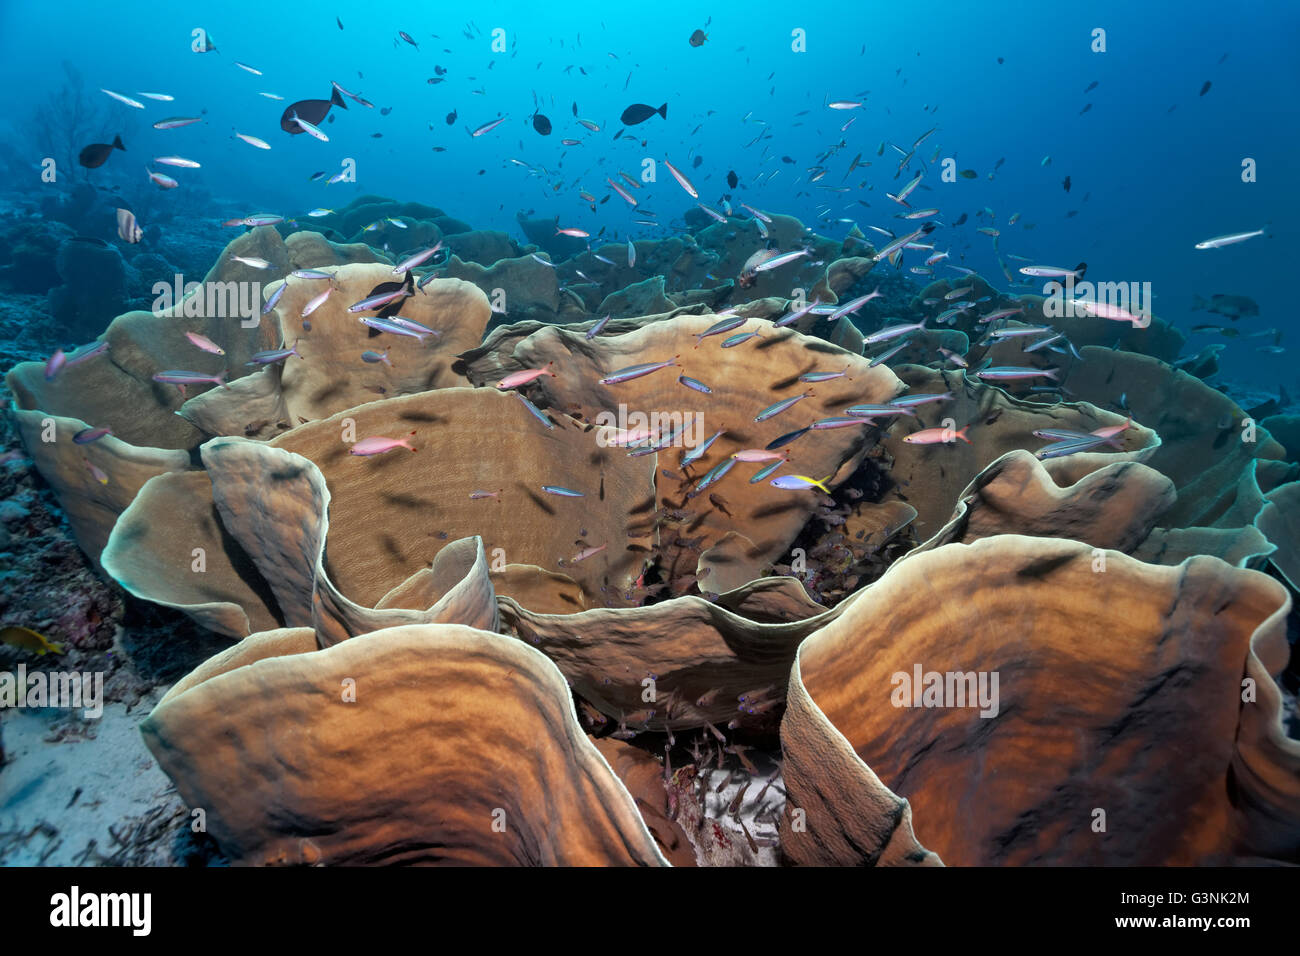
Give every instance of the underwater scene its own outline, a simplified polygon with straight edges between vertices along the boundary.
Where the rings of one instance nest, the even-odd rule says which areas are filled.
[[[9,2],[0,7],[0,73],[8,90],[0,162],[0,867],[471,866],[1259,867],[1300,864],[1300,618],[1300,378],[1294,365],[1300,118],[1300,7],[1189,2],[853,4],[814,10],[778,3],[261,5]]]

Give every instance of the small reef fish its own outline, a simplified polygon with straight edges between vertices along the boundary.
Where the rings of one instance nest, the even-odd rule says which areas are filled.
[[[663,362],[634,365],[617,371],[606,377],[599,380],[600,384],[607,385],[618,384],[636,379],[667,367],[674,366],[679,355]]]
[[[472,131],[471,137],[479,137],[491,131],[503,123],[508,117],[503,117],[485,124]]]
[[[93,479],[102,485],[107,485],[110,479],[106,473],[87,458],[83,458],[83,462]]]
[[[399,448],[404,448],[412,452],[417,450],[404,438],[392,438],[381,436],[370,436],[355,442],[350,449],[350,454],[354,456],[372,456],[386,453]],[[415,430],[408,435],[415,436]]]
[[[435,255],[442,249],[441,239],[432,247],[417,253],[400,262],[392,268],[392,275],[400,275],[422,264]]]
[[[310,135],[320,141],[325,142],[329,142],[328,136],[315,125],[299,117],[295,111],[291,113],[290,120]]]
[[[828,316],[827,322],[834,322],[843,316],[855,313],[865,304],[877,298],[883,298],[878,286],[873,292],[854,299],[839,308]]]
[[[231,259],[241,263],[252,268],[263,270],[269,268],[271,264],[267,260],[257,257],[231,256]]]
[[[111,90],[101,88],[101,92],[105,93],[112,98],[128,106],[140,109],[145,109],[145,105],[139,101],[115,92]]]
[[[725,433],[725,428],[716,432],[708,439],[686,452],[681,459],[681,465],[684,467],[695,462],[704,456],[717,439]]]
[[[381,332],[414,338],[423,341],[431,334],[432,330],[421,331],[412,329],[394,321],[380,318],[362,317],[359,321],[368,327]]]
[[[179,187],[179,182],[174,178],[146,169],[149,180],[162,189],[173,189]]]
[[[902,396],[893,400],[890,404],[902,408],[913,408],[925,404],[943,401],[950,401],[953,397],[950,391],[943,393],[925,393]]]
[[[714,484],[726,475],[736,463],[735,459],[727,458],[713,468],[702,478],[691,494],[697,494]]]
[[[768,450],[774,450],[791,443],[806,434],[811,428],[811,426],[804,427],[784,434],[775,439],[764,447]]]
[[[74,444],[87,444],[92,443],[104,437],[112,434],[111,428],[105,427],[100,427],[98,428],[87,428],[76,433],[73,438]]]
[[[606,550],[607,545],[600,545],[583,549],[570,559],[570,563],[578,563]]]
[[[872,345],[891,340],[899,336],[915,331],[925,331],[926,318],[914,324],[904,324],[887,327],[872,334],[864,339],[865,345]]]
[[[554,485],[542,485],[542,490],[549,494],[561,497],[567,497],[574,498],[585,497],[585,493],[573,490],[562,486]]]
[[[224,355],[226,351],[204,335],[193,332],[185,332],[184,335],[194,346],[206,352],[217,355]]]
[[[1199,250],[1216,249],[1239,243],[1255,237],[1265,235],[1265,229],[1251,231],[1225,235],[1212,238],[1195,244],[1195,249]]]
[[[1073,277],[1077,280],[1083,279],[1088,265],[1082,261],[1074,270],[1059,267],[1038,265],[1020,267],[1019,272],[1024,275],[1041,278],[1062,278]]]
[[[332,285],[306,303],[301,314],[301,318],[307,318],[323,305],[333,292],[333,287]]]
[[[1057,374],[1059,370],[1055,368],[1043,369],[1028,367],[1005,366],[987,368],[976,373],[978,378],[995,381],[1006,380],[1010,381],[1044,377],[1057,381]]]
[[[910,408],[892,404],[881,405],[877,404],[859,404],[844,409],[844,414],[848,416],[865,418],[886,417],[900,415],[915,416],[915,412]]]
[[[399,298],[409,295],[409,291],[404,288],[391,292],[381,293],[366,298],[348,307],[347,312],[352,313],[377,310]]]
[[[249,144],[260,149],[270,150],[271,146],[265,141],[255,136],[236,132],[235,136],[240,139]]]
[[[546,414],[530,401],[520,392],[516,390],[512,390],[510,394],[514,395],[524,406],[531,415],[548,429],[552,430],[556,427]]]
[[[549,362],[544,368],[527,369],[512,373],[498,382],[495,387],[500,390],[508,390],[532,382],[544,375],[557,376],[549,370],[553,362]]]
[[[950,443],[955,439],[960,439],[968,444],[972,444],[966,434],[970,424],[959,430],[953,430],[949,428],[939,427],[924,429],[908,435],[903,438],[904,442],[910,444],[929,444]]]
[[[784,399],[772,404],[758,413],[754,420],[756,423],[766,421],[778,415],[792,407],[797,403],[811,396],[814,392],[810,391]]]
[[[21,649],[33,651],[39,656],[44,656],[51,653],[56,654],[65,654],[66,644],[49,641],[46,637],[34,630],[21,626],[11,625],[0,628],[0,642]]]
[[[677,182],[693,199],[698,199],[698,192],[689,179],[668,161],[665,159],[664,164]]]
[[[379,352],[371,350],[364,351],[361,356],[363,361],[374,364],[381,363],[388,365],[390,368],[393,367],[388,355],[389,349],[385,349],[383,352]]]
[[[277,289],[271,294],[263,308],[262,314],[266,315],[273,311],[279,300],[283,295],[287,287],[287,283],[281,283]]]
[[[128,242],[132,245],[144,238],[144,230],[140,228],[140,223],[135,221],[135,213],[127,209],[117,209],[117,237],[123,242]]]
[[[751,463],[761,463],[786,460],[786,456],[771,450],[763,449],[745,449],[730,456],[737,461]]]
[[[784,327],[793,323],[815,309],[820,306],[820,300],[815,298],[812,302],[805,305],[799,309],[790,313],[778,320],[773,324],[777,327]]]
[[[835,429],[844,427],[873,425],[874,423],[870,418],[846,416],[835,416],[814,421],[810,427],[814,430],[824,430]]]
[[[202,117],[171,117],[159,121],[152,124],[153,128],[161,130],[178,128],[202,122]]]
[[[301,354],[296,351],[297,342],[291,348],[260,351],[253,353],[246,365],[267,365],[286,360],[289,356],[295,356],[302,358]]]
[[[757,272],[769,271],[804,257],[811,257],[811,252],[806,249],[796,251],[774,256],[754,266],[752,271]]]
[[[62,349],[56,349],[47,361],[44,371],[44,377],[46,381],[52,381],[67,364],[67,357]]]
[[[227,388],[227,372],[223,370],[216,375],[186,370],[167,370],[152,375],[152,380],[160,383],[177,385],[183,388],[190,385],[207,384],[219,384]]]
[[[831,475],[818,479],[800,475],[789,475],[775,478],[768,482],[771,486],[786,490],[803,490],[814,487],[818,488],[829,495],[830,491],[825,487],[824,482],[830,479]]]
[[[754,484],[763,481],[771,475],[784,464],[786,463],[786,459],[780,459],[768,465],[756,472],[754,476],[750,478],[749,483]]]

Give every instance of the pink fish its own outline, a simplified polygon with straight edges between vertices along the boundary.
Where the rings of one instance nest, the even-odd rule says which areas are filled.
[[[968,444],[972,444],[966,434],[970,424],[957,431],[943,427],[928,428],[903,437],[903,442],[911,444],[928,444],[951,443],[954,438],[959,438]]]
[[[605,550],[608,545],[601,545],[584,549],[577,554],[571,559],[570,563],[578,563]]]
[[[108,475],[88,459],[82,458],[92,477],[98,482],[103,485],[108,484],[109,480]]]
[[[183,334],[190,342],[198,348],[204,351],[212,354],[221,355],[225,355],[225,350],[205,336],[194,332],[187,332]]]
[[[1093,430],[1091,434],[1100,438],[1111,438],[1121,433],[1131,427],[1132,421],[1131,416],[1125,423],[1118,425],[1106,426]]]
[[[399,448],[405,448],[413,452],[417,451],[404,439],[397,439],[380,436],[370,436],[362,439],[353,444],[349,454],[356,456],[370,456],[382,454]],[[409,435],[414,435],[416,431],[412,431]]]
[[[319,308],[329,297],[333,290],[333,286],[331,286],[308,302],[303,309],[301,316],[305,318],[309,316]]]
[[[731,457],[737,461],[751,463],[769,462],[780,460],[785,460],[785,456],[779,452],[762,449],[747,449],[733,454]]]
[[[45,367],[44,376],[47,382],[53,380],[66,364],[67,360],[66,356],[62,349],[56,349],[47,362]]]
[[[556,377],[555,373],[547,371],[554,362],[549,362],[546,367],[535,369],[527,369],[510,374],[497,383],[496,387],[501,390],[507,390],[533,381],[545,375]]]
[[[1149,319],[1140,315],[1135,315],[1120,307],[1108,303],[1091,301],[1081,298],[1072,300],[1070,304],[1076,309],[1094,317],[1118,321],[1126,321],[1131,323],[1136,327],[1143,327],[1149,323]]]
[[[616,430],[616,435],[606,440],[611,447],[623,447],[638,444],[649,440],[654,437],[654,433],[648,428],[640,428],[629,430]]]

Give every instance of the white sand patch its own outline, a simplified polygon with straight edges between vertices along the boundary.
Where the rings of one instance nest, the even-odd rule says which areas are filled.
[[[0,712],[0,734],[6,761],[0,769],[0,865],[97,865],[122,849],[119,838],[128,839],[145,817],[154,820],[176,817],[185,811],[169,782],[145,746],[137,727],[156,702],[155,695],[142,699],[129,714],[121,703],[107,703],[100,719],[86,720],[79,711],[51,709],[7,709]],[[138,845],[132,863],[172,864],[169,839],[157,839],[150,860],[140,860]]]

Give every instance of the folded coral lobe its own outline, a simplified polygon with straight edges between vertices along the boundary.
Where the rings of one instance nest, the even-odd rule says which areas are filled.
[[[666,866],[630,795],[580,728],[564,678],[544,656],[514,639],[457,625],[415,625],[382,630],[315,651],[309,629],[271,631],[248,638],[255,645],[229,656],[163,700],[142,726],[146,742],[191,808],[203,809],[208,831],[231,860],[241,864],[641,865]]]
[[[1282,734],[1279,694],[1271,676],[1285,666],[1285,620],[1290,596],[1274,579],[1203,556],[1168,569],[1069,541],[1001,534],[969,545],[948,545],[904,562],[804,643],[792,674],[791,705],[783,729],[791,807],[827,807],[820,816],[809,809],[807,834],[791,833],[786,849],[798,862],[863,862],[866,853],[829,854],[825,847],[851,847],[858,822],[838,820],[835,810],[873,800],[878,834],[902,811],[869,783],[908,800],[917,841],[951,865],[1068,864],[1103,865],[1212,864],[1260,858],[1294,860],[1300,850],[1300,745]],[[985,699],[961,702],[951,675],[975,677],[963,685]],[[942,681],[933,695],[930,674]]]

